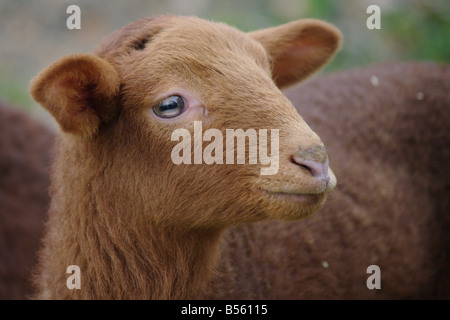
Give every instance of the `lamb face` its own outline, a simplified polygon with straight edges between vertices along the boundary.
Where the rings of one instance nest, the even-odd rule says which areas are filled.
[[[300,219],[316,211],[323,205],[327,194],[336,184],[336,178],[328,165],[329,161],[322,141],[307,125],[280,89],[302,79],[326,62],[338,47],[339,35],[331,26],[314,20],[293,23],[277,28],[245,33],[224,24],[210,22],[196,18],[164,16],[139,21],[123,28],[105,40],[93,55],[68,57],[50,70],[35,81],[35,88],[62,96],[73,115],[73,97],[83,99],[75,118],[60,108],[47,107],[68,134],[64,138],[66,145],[80,144],[91,153],[89,159],[103,159],[104,177],[116,177],[115,182],[104,180],[96,183],[111,185],[111,194],[119,194],[159,223],[176,223],[193,227],[215,227],[266,219]],[[193,160],[189,163],[173,163],[174,150],[179,142],[184,143],[183,156]],[[173,134],[182,129],[195,141],[174,141]],[[205,137],[195,132],[196,123],[209,136]],[[201,161],[203,155],[210,155],[215,161],[207,163]],[[244,137],[227,137],[231,131],[242,133]],[[245,152],[241,153],[237,149],[240,142],[245,142]],[[43,99],[35,95],[46,106],[46,100],[56,100],[54,96]],[[88,82],[75,89],[75,82]],[[74,133],[82,138],[75,141],[71,138]],[[309,56],[311,51],[317,52],[313,59]],[[318,38],[311,45],[311,36]],[[290,64],[288,69],[284,64],[286,59]],[[221,149],[222,160],[217,154]],[[77,130],[85,125],[87,129]],[[219,136],[224,139],[220,145]]]

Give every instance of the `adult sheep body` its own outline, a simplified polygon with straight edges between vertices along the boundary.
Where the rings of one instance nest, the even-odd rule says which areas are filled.
[[[41,237],[43,236],[44,222],[50,199],[48,194],[51,146],[54,139],[54,133],[44,125],[36,121],[24,112],[0,101],[0,299],[24,299],[31,294],[31,277],[37,261],[36,251],[39,247]]]

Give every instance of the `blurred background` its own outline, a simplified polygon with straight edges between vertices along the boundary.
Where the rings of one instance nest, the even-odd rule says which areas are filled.
[[[420,60],[429,60],[441,62],[450,62],[450,2],[446,0],[243,0],[51,0],[30,1],[0,0],[0,98],[28,111],[37,117],[48,118],[47,114],[32,99],[29,93],[29,81],[41,70],[64,55],[72,53],[91,52],[103,37],[131,22],[144,17],[165,13],[193,15],[212,20],[225,22],[242,30],[247,31],[273,26],[302,18],[317,18],[333,23],[343,32],[344,38],[343,48],[336,57],[321,73],[333,72],[372,64],[395,61]],[[70,4],[77,4],[81,10],[81,30],[67,30],[66,21],[69,16],[65,11]],[[371,15],[366,13],[367,6],[377,4],[381,10],[381,30],[369,30],[366,26],[366,20]]]

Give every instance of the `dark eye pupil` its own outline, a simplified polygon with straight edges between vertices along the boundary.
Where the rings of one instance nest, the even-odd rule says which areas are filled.
[[[180,104],[182,104],[182,100],[181,97],[177,96],[175,96],[167,99],[161,104],[160,109],[161,112],[169,111],[179,108]]]
[[[184,108],[184,101],[182,97],[178,96],[171,96],[162,101],[161,103],[153,107],[154,113],[160,117],[166,118],[170,118],[175,117],[182,113]]]

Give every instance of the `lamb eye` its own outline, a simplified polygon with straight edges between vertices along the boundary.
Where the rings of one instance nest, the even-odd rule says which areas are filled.
[[[179,115],[183,112],[185,106],[185,102],[183,98],[181,96],[175,95],[167,98],[162,101],[158,104],[153,107],[153,111],[158,117],[165,118],[171,118],[175,117]]]

